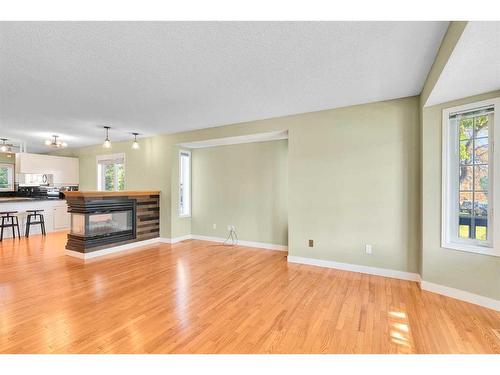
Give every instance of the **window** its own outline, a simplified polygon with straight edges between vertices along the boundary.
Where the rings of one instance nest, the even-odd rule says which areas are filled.
[[[120,191],[125,189],[125,154],[115,154],[113,155],[103,155],[97,157],[97,189],[100,191]]]
[[[494,213],[500,211],[494,208],[494,186],[500,186],[500,173],[493,173],[494,169],[500,166],[499,153],[495,151],[493,145],[500,135],[500,130],[495,129],[495,110],[500,108],[500,99],[496,99],[443,110],[443,172],[442,247],[493,255],[499,255],[500,243],[495,244],[500,238],[499,230],[494,225],[494,221],[499,222]]]
[[[189,217],[191,213],[191,152],[190,151],[180,151],[179,156],[179,217]]]
[[[14,165],[12,164],[0,164],[0,191],[13,191],[14,189]]]

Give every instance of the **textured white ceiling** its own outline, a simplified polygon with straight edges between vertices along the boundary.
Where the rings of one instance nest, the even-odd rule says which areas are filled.
[[[44,151],[43,140],[51,134],[58,134],[73,147],[103,142],[102,124],[111,125],[111,140],[128,139],[128,132],[136,131],[148,135],[189,130],[402,97],[419,94],[447,27],[448,22],[17,22],[1,22],[0,27],[0,137],[14,138],[26,141],[30,151]]]
[[[426,106],[429,106],[500,89],[500,22],[484,22],[474,21],[468,23],[462,35],[427,101]]]

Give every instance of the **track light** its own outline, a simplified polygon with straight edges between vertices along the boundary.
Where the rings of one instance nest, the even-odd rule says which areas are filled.
[[[106,148],[111,148],[111,143],[109,139],[109,129],[112,127],[106,126],[102,127],[105,129],[106,138],[103,144],[103,147]]]
[[[137,141],[137,135],[139,135],[139,133],[131,133],[134,137],[134,142],[133,140],[132,146],[131,148],[135,150],[139,150],[140,148],[140,146],[138,142]]]

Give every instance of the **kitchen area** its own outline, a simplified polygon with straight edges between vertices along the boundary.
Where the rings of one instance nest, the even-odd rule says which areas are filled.
[[[70,216],[65,197],[65,191],[78,191],[79,181],[79,163],[78,158],[21,152],[14,153],[0,148],[0,216],[7,216],[2,213],[11,212],[10,216],[15,216],[14,222],[18,223],[20,227],[3,227],[3,238],[17,237],[19,232],[20,236],[25,236],[28,219],[35,223],[40,220],[40,216],[28,217],[35,210],[43,216],[44,225],[29,225],[29,235],[41,234],[44,228],[46,233],[57,231],[70,230]],[[9,224],[12,220],[4,219],[4,224]]]

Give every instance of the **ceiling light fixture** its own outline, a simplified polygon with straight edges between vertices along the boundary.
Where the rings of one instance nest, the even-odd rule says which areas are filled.
[[[52,135],[52,139],[45,140],[45,145],[50,147],[53,148],[63,148],[68,146],[67,143],[62,141],[58,139],[60,137],[57,135]]]
[[[15,154],[15,152],[13,150],[14,145],[11,143],[7,143],[8,139],[4,138],[0,138],[0,139],[2,142],[0,148],[0,152],[5,153],[6,157],[8,158],[12,158]]]
[[[9,139],[2,138],[0,139],[2,142],[2,146],[1,144],[0,151],[3,152],[7,152],[8,148],[8,144],[7,146],[6,141]]]
[[[111,143],[109,139],[109,129],[111,129],[111,127],[109,126],[105,126],[103,127],[105,130],[106,138],[103,144],[103,147],[106,148],[111,148]]]
[[[140,148],[140,146],[137,140],[137,135],[139,135],[139,133],[132,132],[134,133],[130,133],[134,136],[134,140],[132,144],[132,149],[137,150],[141,149]]]

